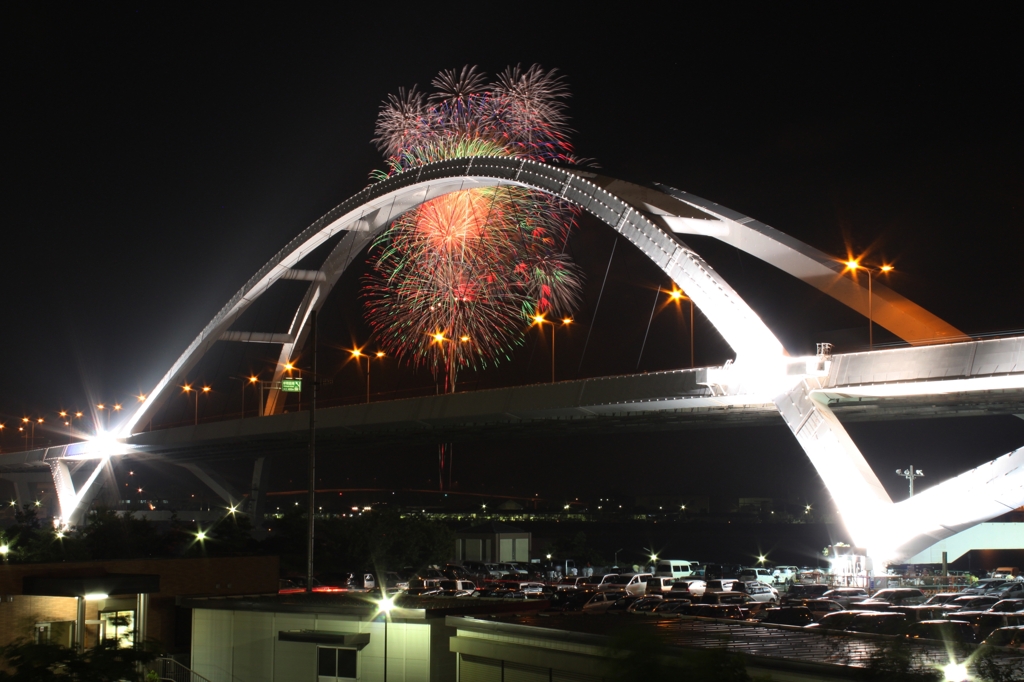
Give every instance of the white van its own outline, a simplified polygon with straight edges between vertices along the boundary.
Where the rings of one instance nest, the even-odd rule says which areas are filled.
[[[658,577],[670,577],[674,579],[689,577],[693,575],[693,571],[692,562],[684,560],[659,560],[656,565],[654,575]]]

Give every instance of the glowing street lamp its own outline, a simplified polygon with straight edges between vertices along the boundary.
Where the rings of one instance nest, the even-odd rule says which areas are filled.
[[[852,258],[844,263],[846,270],[855,274],[859,270],[864,270],[868,278],[868,292],[869,298],[868,302],[869,350],[873,350],[873,275],[878,274],[888,274],[894,270],[893,266],[886,264],[880,266],[876,268],[863,265],[857,260]]]
[[[198,424],[198,398],[200,393],[208,394],[212,389],[208,386],[203,386],[201,390],[194,388],[189,384],[182,385],[183,392],[187,395],[193,391],[195,394],[194,421],[195,426]]]
[[[390,618],[390,613],[395,606],[394,597],[386,597],[377,602],[378,609],[384,616],[384,650],[383,655],[384,667],[383,674],[384,682],[387,682],[387,660],[388,638],[388,622]],[[386,583],[383,583],[381,588],[386,590]]]
[[[387,355],[382,351],[378,351],[372,355],[368,353],[363,353],[362,350],[358,348],[350,351],[351,354],[358,364],[361,358],[365,357],[367,363],[366,386],[366,402],[370,403],[370,376],[371,362],[373,359],[382,360]],[[435,340],[437,340],[437,335],[434,336]]]
[[[534,315],[532,324],[541,327],[545,324],[550,324],[552,327],[552,336],[551,341],[552,345],[551,366],[551,382],[555,384],[555,352],[556,322],[547,320],[543,315]],[[561,326],[566,327],[575,321],[570,317],[566,317],[561,320]]]
[[[678,305],[683,300],[689,301],[689,312],[690,352],[690,368],[695,367],[695,347],[694,343],[695,339],[694,330],[694,304],[692,298],[686,296],[684,292],[677,288],[673,288],[669,293],[670,301],[674,302]]]
[[[954,660],[942,668],[944,682],[967,682],[970,678],[967,666]]]
[[[22,419],[23,426],[19,427],[19,431],[22,431],[26,440],[26,449],[34,449],[34,431],[37,423],[41,424],[45,423],[43,418],[38,418],[34,420],[24,416]]]

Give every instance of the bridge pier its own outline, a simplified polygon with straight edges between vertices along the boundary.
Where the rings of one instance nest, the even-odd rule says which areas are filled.
[[[49,484],[53,482],[50,477],[43,473],[7,473],[0,475],[0,479],[9,481],[13,484],[15,492],[15,500],[19,509],[23,508],[24,504],[30,504],[36,501],[36,497],[32,494],[31,484]]]
[[[254,466],[251,489],[249,500],[248,510],[254,525],[262,521],[265,505],[265,500],[270,462],[267,457],[260,457],[255,460]]]
[[[244,498],[221,476],[204,465],[199,463],[191,462],[186,463],[177,463],[177,465],[191,472],[205,485],[233,508],[237,508]]]

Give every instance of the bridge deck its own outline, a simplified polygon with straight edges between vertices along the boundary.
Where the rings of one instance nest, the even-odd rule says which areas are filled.
[[[707,386],[707,367],[514,387],[327,408],[317,411],[318,444],[365,448],[413,442],[453,442],[483,436],[498,438],[594,433],[783,424],[776,407],[764,396],[715,396]],[[891,349],[834,356],[820,392],[842,421],[858,421],[1024,413],[1024,337],[923,347]],[[128,441],[139,456],[169,457],[179,460],[247,457],[304,452],[308,437],[308,411],[256,418],[239,419],[134,434]],[[49,460],[76,454],[74,445],[0,455],[0,473],[47,468]]]

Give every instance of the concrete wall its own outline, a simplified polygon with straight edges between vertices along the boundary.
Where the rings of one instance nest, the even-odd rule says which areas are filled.
[[[256,612],[198,608],[193,610],[192,670],[214,682],[309,682],[316,679],[316,644],[278,641],[278,632],[285,630],[313,630],[350,633],[370,633],[370,643],[358,653],[358,678],[367,682],[384,682],[384,623],[348,615]],[[449,652],[448,639],[455,632],[439,618],[426,621],[390,622],[387,627],[388,649],[387,682],[451,682],[455,677],[455,656]]]

